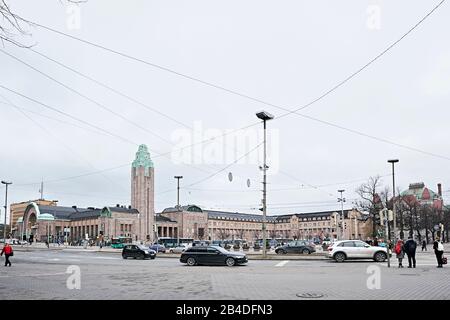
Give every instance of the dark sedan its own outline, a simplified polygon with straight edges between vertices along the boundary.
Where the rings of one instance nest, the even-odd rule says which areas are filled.
[[[147,247],[140,245],[125,245],[122,251],[122,255],[123,259],[128,259],[126,258],[131,257],[135,259],[147,259],[145,258],[155,259],[156,255],[155,251]]]
[[[220,265],[233,266],[241,264],[244,264],[248,262],[247,256],[245,254],[236,252],[230,252],[219,246],[194,246],[189,248],[182,253],[180,258],[180,262],[185,263],[189,266],[200,265]]]
[[[310,254],[315,252],[315,250],[314,246],[310,243],[306,241],[292,241],[282,246],[277,247],[274,251],[278,254]]]

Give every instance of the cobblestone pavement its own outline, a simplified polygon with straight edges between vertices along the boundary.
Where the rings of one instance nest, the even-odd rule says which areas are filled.
[[[375,263],[371,261],[345,262],[294,260],[290,261],[252,260],[246,266],[230,267],[185,266],[176,259],[158,257],[154,260],[122,260],[120,255],[94,252],[74,252],[66,250],[38,250],[25,252],[17,251],[12,259],[13,267],[3,267],[3,258],[0,267],[0,299],[171,299],[306,299],[296,296],[304,293],[321,295],[321,299],[450,299],[450,267],[436,268],[435,257],[431,252],[417,254],[417,269],[397,268],[397,261],[392,259],[391,269],[387,268],[386,263]],[[79,266],[81,273],[81,289],[68,289],[66,283],[70,275],[66,271],[69,265]],[[368,272],[368,267],[373,267],[380,272],[380,289],[368,289],[367,282],[375,276]],[[372,286],[379,283],[376,281],[369,281]]]

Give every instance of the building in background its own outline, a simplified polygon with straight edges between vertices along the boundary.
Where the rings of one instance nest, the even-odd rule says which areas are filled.
[[[138,237],[141,240],[153,242],[155,237],[154,226],[154,217],[155,213],[154,204],[154,166],[146,145],[140,145],[136,154],[136,157],[132,164],[131,173],[131,207],[138,210],[139,227],[137,231]]]
[[[23,217],[25,211],[29,204],[33,202],[39,205],[52,206],[56,206],[58,202],[57,200],[51,200],[39,199],[37,200],[32,200],[16,203],[12,203],[10,206],[11,224],[13,228],[12,227],[12,232],[13,232],[18,229],[17,228],[17,222],[19,218]]]
[[[159,237],[170,237],[171,233],[174,237],[210,240],[241,239],[251,241],[262,238],[262,215],[209,210],[204,210],[195,205],[165,208],[157,217],[165,217],[167,220],[157,228]],[[267,216],[267,224],[268,238],[297,239],[316,239],[337,238],[339,233],[339,226],[341,210],[331,211],[293,214],[273,216]],[[344,210],[344,239],[365,239],[370,235],[371,229],[370,222],[366,215],[355,209]]]
[[[42,205],[32,202],[26,208],[23,216],[19,217],[14,235],[17,238],[35,241],[44,241],[47,239],[54,242],[58,240],[72,242],[78,242],[79,240],[88,239],[97,240],[100,235],[103,235],[106,240],[121,236],[133,238],[131,240],[137,240],[138,236],[137,232],[139,224],[138,215],[138,210],[122,206],[98,208],[91,207],[85,208],[79,208],[75,206],[69,207],[51,205]]]

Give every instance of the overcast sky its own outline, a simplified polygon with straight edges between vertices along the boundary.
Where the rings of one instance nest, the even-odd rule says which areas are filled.
[[[36,50],[157,110],[152,111],[79,76],[31,51],[5,43],[1,49],[56,79],[88,98],[83,98],[0,52],[0,84],[105,130],[101,131],[0,88],[0,95],[26,112],[0,102],[0,178],[11,181],[9,203],[39,198],[39,182],[44,179],[44,198],[59,200],[60,205],[81,207],[130,204],[130,166],[139,143],[148,145],[155,167],[156,211],[176,204],[176,175],[183,175],[182,186],[196,184],[181,191],[181,204],[196,204],[206,208],[257,213],[261,197],[261,146],[252,152],[263,141],[259,124],[215,144],[198,144],[181,155],[185,161],[192,155],[191,164],[179,164],[179,147],[256,123],[255,111],[266,110],[277,117],[286,111],[244,98],[39,28],[24,26],[30,35],[15,38]],[[210,1],[89,1],[79,6],[79,12],[58,1],[18,1],[9,1],[12,10],[24,18],[167,68],[288,109],[296,109],[318,97],[364,65],[398,39],[440,1],[332,1]],[[401,159],[396,168],[396,182],[402,190],[410,183],[423,181],[433,190],[442,182],[445,198],[450,200],[450,179],[448,172],[450,143],[448,126],[450,113],[450,43],[448,39],[450,4],[446,2],[422,24],[387,53],[336,91],[300,112],[318,119],[447,158],[440,158],[375,140],[293,114],[269,122],[269,215],[339,209],[337,189],[345,189],[346,207],[351,207],[357,187],[371,176],[382,175],[384,184],[391,186],[391,168],[386,161],[391,158]],[[73,177],[115,167],[119,168],[77,178]],[[229,165],[249,152],[238,164]],[[0,191],[3,206],[3,186]],[[234,174],[230,183],[228,173]]]

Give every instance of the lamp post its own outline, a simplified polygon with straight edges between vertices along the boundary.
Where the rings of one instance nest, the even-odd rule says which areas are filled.
[[[182,177],[184,176],[174,176],[175,179],[177,179],[177,208],[179,211],[180,207],[180,199],[179,195],[180,187],[180,179],[184,178]],[[177,242],[179,246],[179,224],[177,227]]]
[[[397,159],[392,159],[387,162],[392,164],[392,169],[393,189],[393,226],[394,238],[394,242],[397,238],[396,219],[396,215],[395,196],[395,171],[394,166],[395,168],[395,163],[397,163],[400,161]],[[388,224],[390,223],[388,218]],[[402,235],[399,236],[402,238]],[[403,234],[403,229],[402,232]]]
[[[7,215],[7,206],[8,190],[8,186],[13,183],[11,182],[1,181],[2,184],[5,184],[6,188],[5,197],[5,204],[4,206],[5,210],[4,215],[5,213],[4,222],[3,238],[5,242],[6,244],[6,233]]]
[[[267,205],[266,201],[267,195],[267,174],[266,174],[268,167],[266,163],[266,154],[267,156],[266,147],[266,121],[271,120],[275,117],[269,113],[265,111],[262,111],[255,114],[259,119],[263,120],[264,138],[264,153],[263,176],[263,202],[262,200],[263,210],[262,228],[263,238],[263,258],[266,258],[267,254],[266,245],[266,225]]]
[[[344,202],[346,202],[346,200],[347,199],[343,198],[343,192],[345,192],[346,191],[342,189],[337,191],[340,193],[340,197],[338,198],[338,202],[341,202],[341,229],[340,227],[341,231],[340,233],[341,239],[340,239],[341,241],[344,237]]]

